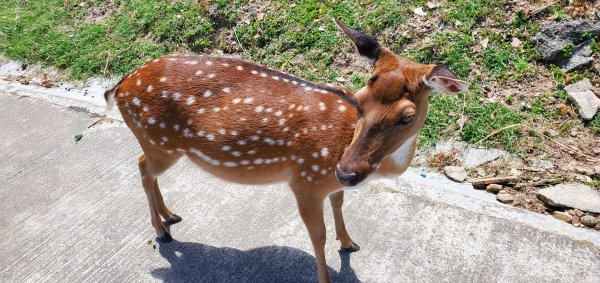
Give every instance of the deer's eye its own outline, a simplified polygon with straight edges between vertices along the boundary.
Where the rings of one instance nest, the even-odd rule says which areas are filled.
[[[407,116],[403,117],[397,121],[397,125],[405,125],[409,123],[413,120],[413,116]]]

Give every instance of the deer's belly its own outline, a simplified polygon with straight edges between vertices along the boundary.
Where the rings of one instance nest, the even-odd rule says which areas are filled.
[[[230,162],[222,162],[216,159],[209,159],[205,157],[198,156],[198,152],[191,151],[187,153],[187,156],[196,164],[204,170],[215,176],[230,182],[245,184],[264,184],[282,182],[288,182],[291,178],[291,167],[287,162],[275,163],[271,161],[267,165],[265,161],[247,164],[242,164]]]

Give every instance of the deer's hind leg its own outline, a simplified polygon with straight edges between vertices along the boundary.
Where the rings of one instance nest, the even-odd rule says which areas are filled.
[[[163,241],[168,242],[172,241],[173,239],[169,231],[165,225],[161,220],[161,215],[167,224],[173,224],[181,221],[181,217],[175,214],[166,206],[158,185],[157,176],[169,168],[180,158],[182,154],[155,154],[151,155],[143,154],[139,158],[138,163],[142,180],[142,184],[148,200],[152,225],[156,231],[158,238]]]

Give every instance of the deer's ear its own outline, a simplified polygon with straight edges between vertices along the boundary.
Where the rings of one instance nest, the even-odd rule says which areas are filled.
[[[367,35],[359,31],[349,28],[342,23],[338,20],[334,18],[335,23],[354,43],[358,50],[359,54],[368,58],[372,60],[376,60],[379,56],[381,49],[379,43]]]
[[[461,91],[467,90],[470,85],[466,82],[458,79],[452,71],[445,67],[439,66],[434,66],[431,70],[427,75],[423,77],[424,84],[428,86],[431,90],[436,92],[455,93]]]

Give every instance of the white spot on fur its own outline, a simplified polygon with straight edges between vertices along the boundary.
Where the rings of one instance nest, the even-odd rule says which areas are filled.
[[[236,69],[239,71],[243,70],[243,67],[238,65],[237,67],[236,65]]]
[[[318,170],[319,172],[319,166],[315,164],[316,165],[312,165],[312,167],[311,167],[313,171],[317,172]]]
[[[253,74],[257,74],[259,73],[255,70],[252,70],[251,73]]]
[[[237,163],[236,162],[228,161],[226,162],[225,162],[222,164],[226,167],[236,167],[237,165]]]
[[[222,109],[219,107],[214,107],[213,110],[214,112],[218,112]]]
[[[260,158],[256,159],[255,159],[253,163],[257,165],[263,164],[264,163],[264,159]]]
[[[279,126],[283,126],[285,124],[286,120],[287,119],[280,119],[278,123]]]
[[[180,127],[178,124],[175,124],[173,127],[174,130],[177,131],[181,128]]]
[[[205,112],[205,109],[203,108],[201,108],[197,110],[197,113],[202,114],[206,113]]]
[[[344,112],[346,110],[346,106],[342,105],[339,105],[338,109],[340,112]]]
[[[256,154],[257,151],[254,149],[247,152],[247,153],[251,155]]]
[[[240,98],[236,98],[232,100],[232,103],[234,104],[238,104],[242,101],[241,100]]]
[[[253,102],[254,100],[254,98],[250,97],[246,98],[243,100],[244,105],[245,104],[249,104]]]
[[[273,139],[269,138],[265,138],[264,140],[267,144],[272,145],[276,144],[275,143],[275,141]]]
[[[237,136],[238,134],[239,133],[235,130],[231,130],[233,131],[230,131],[230,134],[234,136]]]
[[[212,94],[213,93],[209,90],[206,90],[203,95],[205,97],[210,97]]]
[[[262,105],[260,105],[256,107],[255,110],[258,114],[259,113],[263,112],[264,108]]]
[[[199,76],[203,74],[204,72],[201,70],[197,70],[195,73],[196,76]]]
[[[141,100],[139,98],[135,97],[132,101],[133,104],[137,106],[140,106],[141,104]]]
[[[212,140],[216,139],[215,138],[214,134],[210,134],[206,135],[207,139],[212,141]]]
[[[161,129],[165,129],[166,127],[166,123],[165,122],[161,122],[160,121],[159,126]]]
[[[222,147],[223,152],[224,151],[228,151],[231,150],[231,146],[226,146],[228,145]]]
[[[261,77],[267,77],[268,75],[267,74],[263,72],[263,73],[260,74]]]
[[[230,93],[231,92],[231,88],[227,87],[223,88],[222,91],[226,93]]]
[[[323,147],[325,148],[322,148],[320,152],[321,156],[325,157],[328,156],[329,152],[328,148],[327,147]]]
[[[154,125],[156,123],[156,119],[154,117],[150,117],[148,120],[148,124],[150,125]]]
[[[166,77],[162,77],[158,80],[162,83],[163,83],[167,81],[168,79]]]
[[[244,140],[240,140],[236,143],[239,145],[245,145],[248,143]]]
[[[282,111],[278,111],[273,114],[276,116],[281,116],[282,115]]]
[[[194,96],[188,96],[188,98],[186,100],[187,105],[191,105],[195,103],[196,99]]]
[[[319,109],[323,111],[324,110],[326,110],[326,107],[324,102],[319,102]]]
[[[209,73],[207,77],[209,78],[213,78],[217,75],[213,73],[210,73],[210,75]]]
[[[232,155],[236,157],[237,157],[241,156],[241,152],[237,151],[233,151],[235,152],[232,152]]]
[[[311,154],[313,158],[318,158],[319,157],[319,153],[318,152],[314,152]]]
[[[226,134],[226,130],[224,129],[220,129],[218,132],[222,135]]]
[[[181,98],[181,94],[179,93],[173,93],[173,95],[172,95],[174,100],[177,100],[175,101],[179,100],[180,96]]]
[[[211,61],[207,61],[204,63],[208,66],[214,65],[213,64],[213,62]]]
[[[141,85],[141,79],[139,79],[136,81],[136,85],[139,86]]]
[[[250,163],[249,160],[243,160],[239,162],[241,163],[240,164],[244,165],[248,165]]]
[[[272,76],[272,79],[277,80],[281,79],[277,76]]]

